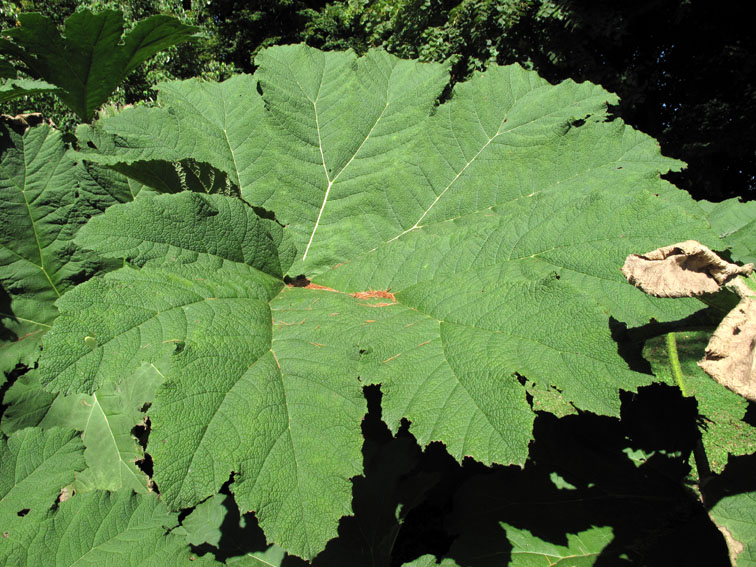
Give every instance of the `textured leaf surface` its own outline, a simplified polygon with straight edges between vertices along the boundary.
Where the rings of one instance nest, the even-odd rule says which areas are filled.
[[[199,504],[182,522],[182,526],[187,532],[186,537],[187,543],[197,546],[207,543],[217,548],[222,537],[221,526],[227,514],[227,510],[224,504],[230,497],[222,494],[216,494],[207,500]]]
[[[384,421],[396,432],[404,418],[421,445],[440,440],[457,460],[469,455],[482,463],[525,463],[534,416],[520,376],[544,389],[555,388],[574,408],[618,416],[620,390],[634,390],[654,377],[630,371],[612,335],[616,320],[631,326],[686,316],[699,306],[649,298],[627,284],[619,270],[627,253],[693,237],[716,248],[721,242],[696,204],[658,177],[678,163],[660,156],[656,142],[618,122],[603,123],[605,103],[615,98],[594,85],[567,82],[555,87],[518,67],[494,68],[457,87],[450,101],[432,109],[446,79],[441,67],[407,62],[377,51],[362,58],[292,46],[268,50],[259,58],[261,97],[248,76],[204,89],[181,83],[165,86],[162,108],[128,110],[100,122],[101,132],[124,133],[86,155],[108,165],[169,162],[183,155],[216,168],[236,180],[247,203],[274,211],[277,222],[259,219],[251,207],[228,197],[187,193],[146,197],[114,207],[88,224],[76,241],[108,257],[125,258],[131,266],[79,286],[57,302],[62,314],[45,340],[46,353],[40,363],[41,380],[53,391],[88,393],[161,356],[171,360],[150,412],[152,427],[149,445],[161,494],[173,508],[192,506],[214,494],[233,475],[232,491],[241,511],[254,510],[268,538],[304,558],[316,555],[335,534],[339,517],[351,512],[351,478],[362,472],[360,422],[365,412],[363,385],[381,384]],[[302,273],[313,282],[287,285],[281,276]],[[206,124],[206,137],[191,133],[199,123]]]
[[[38,13],[19,14],[20,26],[3,32],[8,37],[0,42],[0,47],[9,55],[23,62],[30,73],[60,88],[59,97],[84,121],[90,121],[98,107],[103,104],[121,81],[142,62],[164,49],[194,37],[198,29],[180,23],[174,18],[162,15],[152,16],[139,22],[123,37],[123,14],[119,11],[107,10],[94,14],[87,10],[74,12],[66,21],[62,36],[50,19]]]
[[[154,227],[159,218],[172,219],[164,236],[176,235],[168,255],[191,263],[121,270],[82,285],[58,304],[67,321],[48,339],[48,352],[60,352],[61,358],[46,357],[41,370],[44,376],[54,376],[51,385],[56,390],[95,388],[144,361],[173,351],[175,360],[150,412],[152,428],[149,450],[155,463],[155,478],[164,498],[176,507],[192,506],[218,490],[234,470],[240,473],[233,487],[241,510],[255,509],[268,535],[311,557],[334,534],[338,518],[348,513],[351,489],[347,479],[359,473],[360,423],[365,408],[357,375],[358,350],[345,339],[330,349],[317,347],[283,332],[271,349],[271,313],[268,303],[284,283],[251,266],[280,271],[271,237],[251,209],[232,199],[186,193],[135,202],[134,206],[114,210],[116,219],[122,211],[140,210],[142,222],[132,228]],[[195,227],[237,235],[237,239],[200,238],[188,222],[199,207],[207,224]],[[155,236],[147,229],[150,240],[132,248],[137,264],[150,257]],[[102,243],[115,254],[121,253],[119,239]],[[345,351],[353,356],[350,365],[344,365]],[[319,355],[306,357],[305,349],[317,350]],[[96,343],[87,344],[85,337],[95,337]]]
[[[78,474],[74,487],[79,493],[94,490],[116,490],[125,489],[137,492],[147,492],[148,478],[137,466],[135,462],[144,459],[143,451],[132,434],[133,428],[142,423],[146,417],[140,410],[144,405],[152,402],[158,385],[162,382],[163,376],[159,369],[145,362],[135,372],[118,383],[108,382],[92,395],[78,394],[67,396],[58,396],[38,426],[45,428],[58,425],[74,428],[82,432],[82,439],[86,448],[85,453],[88,468]]]
[[[237,183],[248,202],[274,211],[278,220],[286,226],[299,251],[299,258],[290,272],[312,275],[370,252],[396,256],[395,243],[462,217],[469,226],[485,220],[491,209],[519,209],[519,232],[534,230],[533,244],[545,233],[556,242],[549,255],[566,261],[578,286],[591,285],[619,319],[632,325],[684,317],[699,308],[696,302],[667,302],[625,293],[612,256],[615,250],[635,251],[627,243],[658,246],[657,233],[675,234],[678,240],[693,238],[712,245],[720,243],[706,225],[702,211],[684,194],[657,176],[680,163],[661,156],[654,140],[623,126],[622,122],[602,123],[606,102],[616,98],[595,85],[566,82],[555,87],[519,67],[492,68],[486,73],[456,87],[451,101],[431,113],[432,103],[440,95],[447,76],[441,67],[399,60],[379,51],[358,59],[353,54],[322,53],[304,46],[284,46],[264,51],[258,58],[260,68],[255,78],[241,77],[210,87],[178,82],[163,85],[160,109],[131,109],[101,122],[101,128],[117,139],[90,152],[89,158],[111,165],[175,160],[182,155],[216,166]],[[643,188],[653,191],[660,217],[654,219],[655,232],[648,229],[648,209],[631,202],[615,215],[615,231],[606,222],[597,225],[610,234],[594,235],[579,248],[565,249],[561,240],[566,231],[580,240],[581,227],[573,229],[574,216],[567,203],[546,201],[543,194],[558,193],[577,199],[595,190],[608,190],[614,195],[641,192]],[[595,213],[587,210],[583,220],[586,231],[597,227]],[[528,215],[541,229],[524,226]],[[258,78],[263,94],[260,98],[254,87]],[[464,232],[454,223],[454,234]],[[679,205],[689,213],[681,217]],[[203,135],[192,133],[201,126]]]
[[[27,565],[48,565],[59,567],[87,564],[109,566],[138,566],[209,565],[217,564],[207,557],[198,561],[180,535],[165,533],[178,524],[176,515],[169,512],[155,494],[137,495],[124,490],[116,493],[98,492],[75,496],[59,505],[59,509],[44,522],[28,550]]]
[[[712,226],[731,249],[733,261],[744,263],[756,262],[756,202],[752,201],[746,202],[741,202],[736,198],[717,203],[703,201],[699,204],[707,213],[710,222]]]
[[[756,492],[747,492],[723,497],[710,511],[710,515],[725,536],[733,566],[740,567],[753,567],[756,563]]]
[[[88,127],[81,127],[77,134],[96,146],[97,151],[88,150],[83,144],[81,150],[88,159],[107,165],[138,166],[124,170],[140,176],[160,190],[167,188],[160,180],[166,178],[159,161],[176,162],[189,158],[201,163],[209,163],[228,174],[231,182],[238,186],[243,186],[263,175],[270,166],[262,158],[267,146],[266,128],[262,120],[263,102],[256,92],[257,81],[252,76],[238,75],[222,83],[210,83],[196,79],[159,84],[158,104],[171,109],[170,117],[162,108],[149,108],[142,106],[128,109],[105,120],[98,121],[93,130]],[[109,136],[116,136],[116,144]]]
[[[18,362],[29,365],[38,357],[39,341],[58,313],[53,302],[67,289],[102,267],[96,258],[81,251],[72,241],[76,232],[89,217],[100,212],[113,203],[129,198],[125,195],[103,191],[103,184],[97,190],[83,178],[83,171],[77,168],[66,152],[60,133],[44,125],[20,131],[2,124],[0,134],[0,286],[0,316],[2,320],[0,330],[0,371],[8,371]]]
[[[4,433],[9,434],[25,427],[39,427],[43,429],[61,426],[80,430],[86,448],[85,456],[88,467],[76,475],[75,491],[82,492],[98,489],[117,490],[123,488],[143,492],[147,491],[148,479],[135,463],[143,458],[143,451],[132,434],[132,429],[144,421],[145,415],[139,410],[147,403],[151,403],[157,386],[162,379],[160,372],[151,364],[145,364],[119,384],[108,383],[91,395],[79,393],[68,396],[51,394],[42,389],[36,372],[31,372],[19,379],[6,393],[4,401],[9,407],[3,416],[2,429]]]
[[[2,432],[9,436],[14,432],[27,427],[35,427],[42,421],[57,396],[42,389],[38,374],[31,370],[19,378],[8,388],[3,397],[3,403],[8,406],[3,413],[0,428]]]
[[[46,431],[30,428],[15,433],[0,443],[0,543],[0,561],[4,565],[23,565],[22,559],[41,522],[59,497],[62,488],[73,481],[75,472],[84,469],[83,445],[77,433],[69,429],[57,428]]]
[[[274,544],[264,551],[250,553],[243,556],[238,556],[230,558],[225,562],[230,567],[282,567],[283,563],[286,559],[286,551]]]

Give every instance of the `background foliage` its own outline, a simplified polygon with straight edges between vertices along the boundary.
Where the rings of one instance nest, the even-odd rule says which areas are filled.
[[[523,64],[553,82],[569,78],[594,82],[619,95],[621,102],[616,112],[624,121],[660,140],[663,153],[688,162],[688,170],[670,175],[674,182],[695,196],[715,200],[738,196],[750,199],[756,189],[756,90],[753,55],[756,45],[745,3],[731,3],[726,9],[709,2],[658,0],[603,2],[591,0],[354,0],[335,2],[300,0],[242,2],[234,0],[51,0],[3,1],[0,11],[6,25],[13,23],[16,11],[40,11],[60,22],[79,6],[93,8],[116,7],[124,11],[127,22],[164,12],[203,29],[207,39],[173,48],[141,66],[116,93],[115,102],[124,103],[155,99],[152,87],[161,80],[197,76],[220,80],[235,72],[252,72],[257,51],[266,45],[302,42],[324,49],[354,48],[358,53],[379,46],[396,55],[430,61],[450,60],[454,67],[453,80],[462,80],[474,69],[484,69],[490,62]],[[71,127],[75,121],[49,97],[39,95],[26,103],[18,103],[11,112],[34,110],[46,113],[60,126]]]

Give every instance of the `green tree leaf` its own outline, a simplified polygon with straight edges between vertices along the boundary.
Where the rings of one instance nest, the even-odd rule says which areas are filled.
[[[728,245],[731,249],[733,261],[745,263],[756,262],[756,206],[754,201],[742,202],[736,198],[716,203],[704,201],[700,202],[701,207],[707,212],[708,218],[713,228]]]
[[[26,427],[71,427],[83,432],[88,462],[92,468],[77,476],[76,490],[82,491],[95,488],[87,478],[99,478],[103,484],[96,487],[115,490],[124,485],[118,480],[123,472],[127,478],[133,476],[127,472],[132,471],[140,480],[139,485],[144,488],[148,479],[135,468],[133,461],[142,459],[142,451],[131,437],[131,430],[144,421],[143,407],[152,403],[156,388],[163,378],[163,360],[152,363],[145,363],[117,384],[110,382],[92,395],[80,393],[67,396],[52,394],[42,389],[37,371],[33,370],[20,377],[5,393],[3,403],[8,406],[3,415],[1,427],[6,436]],[[131,486],[134,490],[139,491],[138,486]]]
[[[230,497],[222,494],[215,494],[207,500],[199,504],[195,508],[182,522],[182,526],[187,532],[186,537],[187,543],[197,546],[207,543],[217,548],[222,536],[221,526],[227,514],[227,505],[234,505],[229,503]]]
[[[182,24],[174,18],[161,15],[151,17],[139,22],[123,36],[123,15],[120,11],[108,10],[94,14],[86,9],[74,13],[66,20],[62,36],[50,19],[38,13],[19,14],[20,26],[3,32],[6,37],[0,40],[0,52],[22,62],[27,72],[60,88],[59,96],[83,121],[90,121],[98,107],[104,103],[123,79],[142,62],[164,49],[197,36],[197,28]]]
[[[232,197],[191,193],[151,196],[111,208],[82,229],[76,242],[105,256],[126,259],[129,266],[76,287],[57,301],[61,314],[45,340],[39,375],[50,391],[90,393],[147,363],[168,356],[166,377],[149,412],[152,428],[148,448],[161,494],[173,509],[190,507],[215,494],[228,479],[240,511],[254,510],[267,537],[292,553],[311,559],[337,532],[338,518],[351,512],[351,478],[362,472],[360,422],[365,414],[364,385],[381,384],[384,421],[394,433],[405,418],[421,446],[439,440],[456,460],[469,456],[483,463],[524,464],[535,420],[522,381],[558,390],[574,408],[619,416],[619,392],[652,382],[653,376],[630,370],[612,334],[620,324],[637,325],[689,315],[698,304],[652,300],[627,284],[618,269],[629,252],[687,238],[721,245],[700,208],[658,175],[677,163],[661,156],[654,141],[617,121],[604,123],[604,104],[614,98],[594,85],[567,82],[555,87],[518,67],[494,68],[457,88],[449,102],[432,109],[445,78],[440,67],[400,61],[379,51],[360,59],[350,54],[324,54],[303,46],[272,49],[260,57],[263,107],[256,89],[239,90],[240,81],[197,91],[191,106],[170,102],[145,114],[135,108],[102,121],[101,128],[125,133],[86,155],[109,166],[175,160],[182,154],[237,177],[245,201],[272,209],[278,222],[258,217],[254,208]],[[265,138],[240,136],[246,125],[223,120],[250,107],[265,121]],[[191,129],[198,123],[214,125],[203,138]],[[310,277],[285,285],[283,275]]]
[[[145,415],[140,410],[144,405],[153,401],[155,390],[163,379],[162,372],[152,364],[144,363],[133,373],[118,383],[108,382],[92,395],[78,394],[57,397],[38,426],[44,428],[60,425],[74,428],[82,432],[82,439],[86,448],[85,453],[88,468],[78,474],[74,487],[77,492],[85,492],[95,490],[116,490],[125,489],[145,493],[148,489],[148,479],[135,463],[144,458],[143,451],[132,434],[132,429],[144,421]]]
[[[565,544],[556,544],[540,538],[527,530],[501,523],[497,530],[480,529],[478,533],[459,540],[450,552],[452,557],[462,559],[464,565],[473,565],[477,567],[494,567],[502,564],[502,557],[512,557],[507,564],[513,567],[538,567],[544,565],[559,567],[589,567],[595,564],[602,551],[613,539],[612,529],[608,527],[595,527],[576,534],[570,533],[564,534]],[[446,558],[439,564],[443,567],[455,567],[460,564],[453,559]],[[491,543],[497,539],[501,540],[499,546]]]
[[[43,420],[57,396],[42,389],[38,373],[32,370],[28,372],[16,380],[4,394],[3,403],[9,407],[3,413],[0,428],[8,436],[14,432],[29,427],[35,427]]]
[[[191,552],[183,537],[166,532],[178,524],[177,515],[171,513],[155,494],[138,495],[125,491],[111,493],[103,491],[77,495],[59,505],[59,509],[45,521],[28,549],[27,565],[54,565],[58,567],[66,567],[80,564],[84,561],[106,566],[132,566],[217,565],[210,557],[199,558]]]
[[[15,433],[0,443],[0,537],[0,560],[5,565],[23,565],[22,560],[41,523],[60,495],[63,488],[73,482],[75,472],[84,469],[83,446],[78,434],[71,429],[56,428],[45,431],[34,428],[28,428]]]

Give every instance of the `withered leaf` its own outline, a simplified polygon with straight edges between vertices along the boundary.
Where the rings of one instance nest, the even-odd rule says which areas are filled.
[[[736,393],[748,399],[756,401],[756,371],[754,367],[754,345],[756,341],[756,298],[746,297],[724,318],[709,341],[704,358],[698,365],[717,381]]]
[[[632,254],[628,256],[622,268],[622,272],[629,282],[650,295],[669,298],[698,296],[719,291],[721,286],[737,275],[749,275],[753,270],[753,264],[741,266],[725,261],[707,247],[693,240],[683,242],[659,248],[645,254]]]

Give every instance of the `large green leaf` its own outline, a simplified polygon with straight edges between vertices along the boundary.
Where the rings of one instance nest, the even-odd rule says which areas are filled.
[[[22,62],[27,72],[60,88],[59,96],[83,121],[90,121],[98,107],[103,104],[123,79],[142,62],[168,47],[195,37],[198,29],[180,23],[177,19],[162,15],[152,16],[138,23],[123,37],[123,14],[119,11],[107,10],[94,14],[87,10],[74,12],[66,21],[62,36],[49,18],[38,13],[23,13],[19,15],[20,26],[2,32],[5,37],[0,40],[0,52]]]
[[[9,125],[0,125],[0,341],[0,372],[7,372],[19,362],[30,366],[39,354],[39,340],[58,314],[53,302],[70,287],[103,267],[102,262],[73,244],[73,237],[86,220],[115,202],[131,200],[132,196],[122,188],[127,185],[124,178],[116,179],[114,172],[103,172],[98,184],[92,178],[101,168],[74,162],[66,151],[59,132],[44,124],[36,127],[20,129]]]
[[[454,559],[446,558],[440,563],[441,567],[456,567],[460,565],[471,565],[477,567],[494,567],[504,564],[513,567],[589,567],[595,565],[602,551],[611,543],[613,534],[610,527],[594,527],[576,534],[568,533],[564,535],[565,544],[556,544],[542,539],[525,529],[521,529],[502,523],[497,530],[488,531],[481,529],[473,536],[460,541],[452,550],[453,557],[464,556],[464,563],[459,563]],[[420,562],[406,565],[420,567],[427,564]],[[502,563],[505,557],[510,557],[508,563]],[[498,539],[500,544],[491,544]]]
[[[619,415],[619,390],[634,390],[654,377],[630,370],[612,334],[618,327],[686,316],[696,309],[689,303],[649,299],[626,283],[619,270],[627,253],[689,238],[721,245],[698,206],[658,176],[678,163],[660,156],[656,142],[618,122],[602,122],[610,95],[594,85],[567,82],[555,87],[518,67],[496,67],[457,88],[449,102],[432,108],[445,80],[440,67],[403,61],[378,51],[361,58],[295,46],[269,50],[259,61],[263,105],[252,80],[245,78],[202,89],[184,83],[168,86],[163,108],[129,110],[100,122],[100,142],[86,157],[108,165],[171,162],[183,157],[207,163],[235,179],[247,203],[272,209],[278,222],[258,217],[254,208],[231,197],[193,193],[141,197],[91,220],[76,241],[108,257],[127,259],[128,267],[77,287],[57,301],[61,315],[47,336],[39,373],[50,391],[90,393],[159,358],[169,357],[166,377],[149,412],[152,428],[148,448],[161,494],[174,509],[193,506],[216,493],[233,474],[232,491],[241,511],[254,510],[267,537],[293,553],[312,558],[335,536],[339,517],[350,512],[351,478],[362,472],[360,423],[365,411],[362,387],[381,384],[384,420],[394,432],[405,418],[421,446],[439,440],[458,461],[469,455],[482,463],[525,463],[534,417],[523,382],[559,390],[565,402],[594,413]],[[311,277],[285,286],[283,275]],[[208,136],[195,135],[195,124],[207,124]]]
[[[144,422],[145,416],[141,409],[153,401],[156,388],[162,380],[161,370],[153,364],[146,363],[118,383],[108,382],[91,395],[81,393],[68,396],[51,394],[41,389],[37,372],[31,371],[14,383],[4,397],[4,403],[9,406],[3,416],[2,431],[9,434],[25,427],[39,427],[43,429],[62,426],[76,429],[82,432],[88,468],[76,475],[74,487],[79,493],[98,489],[117,490],[124,488],[138,492],[146,492],[148,488],[148,478],[138,467],[136,463],[144,458],[143,450],[133,436],[132,430]]]
[[[74,480],[75,472],[84,469],[83,446],[78,434],[70,429],[56,428],[45,431],[29,428],[12,434],[7,440],[0,441],[0,550],[0,562],[4,565],[24,565],[22,558],[50,508],[54,506],[63,488]]]
[[[680,167],[680,162],[661,156],[656,141],[617,122],[604,123],[606,103],[617,99],[596,85],[568,81],[555,86],[518,67],[494,68],[468,82],[456,86],[451,102],[432,109],[447,78],[441,66],[399,60],[378,50],[360,58],[348,53],[325,54],[302,45],[271,48],[257,57],[260,68],[255,78],[238,77],[216,86],[191,82],[162,84],[159,109],[131,108],[98,124],[104,135],[86,157],[127,172],[138,163],[140,172],[154,170],[161,161],[174,163],[183,156],[210,164],[229,175],[249,203],[272,210],[296,243],[300,254],[290,273],[312,276],[372,251],[375,259],[387,248],[391,257],[416,234],[464,218],[470,226],[492,213],[519,208],[518,221],[525,215],[544,226],[516,228],[561,241],[565,232],[595,238],[567,255],[560,244],[539,250],[533,237],[528,256],[546,252],[570,271],[570,277],[578,286],[592,285],[596,296],[619,319],[631,325],[682,318],[701,307],[695,300],[671,302],[623,292],[626,283],[603,248],[626,254],[662,241],[644,223],[645,209],[629,203],[613,227],[596,223],[587,210],[583,225],[573,230],[571,210],[550,210],[539,201],[545,194],[560,193],[575,199],[597,190],[620,194],[648,191],[657,208],[689,211],[682,225],[674,215],[657,223],[671,239],[697,238],[715,247],[720,242],[705,227],[704,214],[687,195],[658,178],[660,173]],[[594,268],[590,263],[607,258]]]

